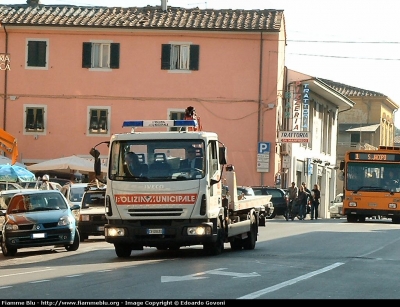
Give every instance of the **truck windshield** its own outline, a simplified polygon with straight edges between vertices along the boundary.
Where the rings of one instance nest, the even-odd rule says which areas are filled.
[[[109,176],[111,180],[118,181],[163,181],[194,180],[199,179],[204,177],[206,168],[204,156],[205,154],[204,142],[200,140],[141,140],[113,141],[110,153],[110,171]]]

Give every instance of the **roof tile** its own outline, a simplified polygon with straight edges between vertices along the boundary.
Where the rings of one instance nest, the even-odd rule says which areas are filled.
[[[10,25],[34,25],[78,27],[102,27],[145,28],[190,29],[220,30],[230,31],[234,30],[241,31],[280,31],[283,18],[283,10],[266,9],[260,10],[223,9],[219,10],[192,8],[168,7],[167,11],[163,11],[160,6],[132,7],[103,7],[60,5],[36,5],[18,4],[16,5],[0,5],[0,23]]]

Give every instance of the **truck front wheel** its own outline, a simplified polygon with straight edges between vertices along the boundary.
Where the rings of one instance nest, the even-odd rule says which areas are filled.
[[[225,235],[224,230],[221,228],[219,228],[216,242],[212,243],[205,243],[203,246],[204,251],[209,255],[216,256],[214,255],[218,255],[222,253],[224,249],[224,245]]]
[[[131,253],[132,250],[130,245],[126,244],[117,243],[119,244],[114,244],[116,255],[121,258],[125,258],[130,257]]]

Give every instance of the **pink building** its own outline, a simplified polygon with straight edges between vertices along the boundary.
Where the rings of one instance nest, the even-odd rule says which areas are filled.
[[[216,132],[227,147],[229,163],[234,165],[240,185],[274,185],[275,174],[280,171],[280,153],[277,144],[277,126],[282,115],[282,105],[285,74],[284,66],[286,41],[284,15],[282,10],[206,10],[166,7],[166,1],[160,1],[161,6],[138,8],[81,7],[66,5],[43,5],[28,0],[26,5],[0,5],[0,123],[0,127],[18,138],[21,163],[30,164],[64,156],[76,155],[89,158],[89,149],[100,142],[108,140],[112,134],[130,131],[122,128],[122,121],[137,119],[173,119],[182,117],[187,106],[194,106],[201,119],[203,130]],[[257,164],[259,142],[268,143],[267,160]],[[103,159],[107,156],[106,148],[100,148]]]

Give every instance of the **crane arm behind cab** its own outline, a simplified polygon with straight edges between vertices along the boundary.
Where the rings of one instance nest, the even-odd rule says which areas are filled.
[[[18,151],[17,142],[16,138],[4,130],[0,128],[0,145],[2,149],[6,152],[11,155],[12,165],[14,165],[17,161],[18,155]]]

